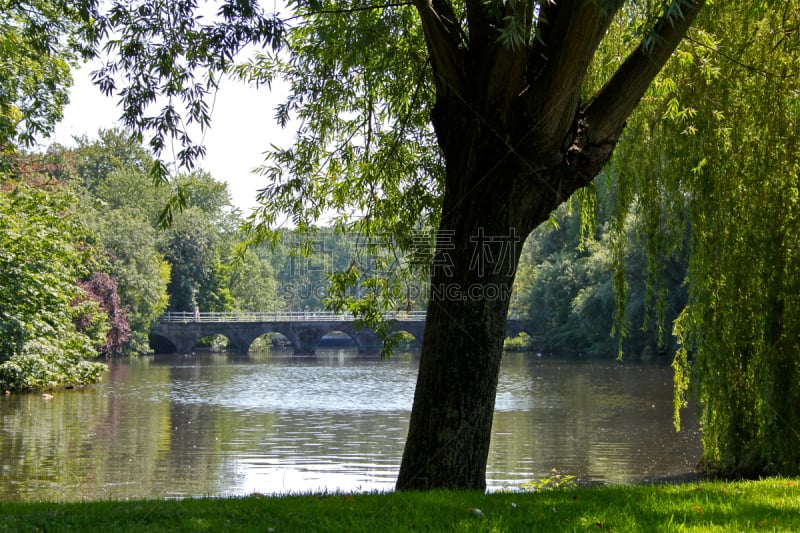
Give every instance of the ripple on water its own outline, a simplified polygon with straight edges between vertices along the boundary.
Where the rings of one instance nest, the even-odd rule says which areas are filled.
[[[234,409],[260,410],[265,412],[298,410],[313,411],[410,411],[412,401],[417,369],[400,367],[395,365],[367,369],[355,366],[322,367],[300,366],[276,366],[258,365],[231,376],[229,381],[219,382],[188,381],[175,385],[171,392],[172,400],[187,403],[201,403]]]

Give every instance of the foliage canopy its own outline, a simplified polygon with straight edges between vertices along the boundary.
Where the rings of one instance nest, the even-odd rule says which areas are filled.
[[[70,67],[94,54],[93,45],[97,36],[97,28],[94,23],[96,13],[94,0],[80,0],[69,2],[49,0],[3,0],[0,4],[0,73],[0,147],[4,152],[15,144],[30,146],[37,137],[51,133],[68,99],[68,91],[71,84]]]

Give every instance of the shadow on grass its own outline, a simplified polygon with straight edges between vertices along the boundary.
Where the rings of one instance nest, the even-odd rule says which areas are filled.
[[[775,479],[754,482],[600,487],[530,493],[427,492],[423,493],[306,495],[275,498],[256,495],[245,498],[123,502],[0,504],[0,531],[259,531],[263,532],[310,531],[373,531],[383,533],[402,531],[706,531],[800,530],[800,488],[797,481]]]

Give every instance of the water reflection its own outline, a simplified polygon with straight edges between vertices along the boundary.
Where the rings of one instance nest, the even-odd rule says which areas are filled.
[[[240,356],[217,354],[144,357],[130,362],[113,362],[103,384],[84,391],[59,392],[49,401],[38,395],[13,395],[0,400],[0,500],[68,500],[302,492],[312,490],[391,490],[402,453],[418,364],[410,354],[387,361],[340,351],[312,357],[296,357],[278,352]],[[511,353],[505,357],[497,401],[488,477],[491,488],[516,487],[522,482],[547,475],[554,468],[587,481],[625,483],[690,473],[700,453],[696,425],[676,434],[671,428],[671,372],[665,366],[541,359]]]
[[[495,485],[514,484],[532,476],[541,476],[551,469],[578,476],[586,482],[626,483],[657,480],[669,477],[691,475],[701,452],[696,422],[689,412],[684,430],[676,434],[672,429],[672,382],[670,369],[662,365],[624,364],[613,361],[548,361],[509,357],[504,367],[495,419],[490,463]],[[522,397],[529,403],[516,410],[513,398]],[[506,393],[509,397],[507,402],[499,401]]]

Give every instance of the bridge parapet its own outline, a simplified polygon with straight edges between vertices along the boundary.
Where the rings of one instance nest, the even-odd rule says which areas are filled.
[[[168,312],[162,315],[157,319],[157,323],[187,323],[191,322],[210,323],[291,322],[354,322],[358,319],[349,313],[339,313],[319,311],[311,312],[204,312],[200,313],[186,312]],[[390,320],[413,321],[425,322],[425,311],[412,311],[410,312],[394,312],[388,313],[384,316]]]

